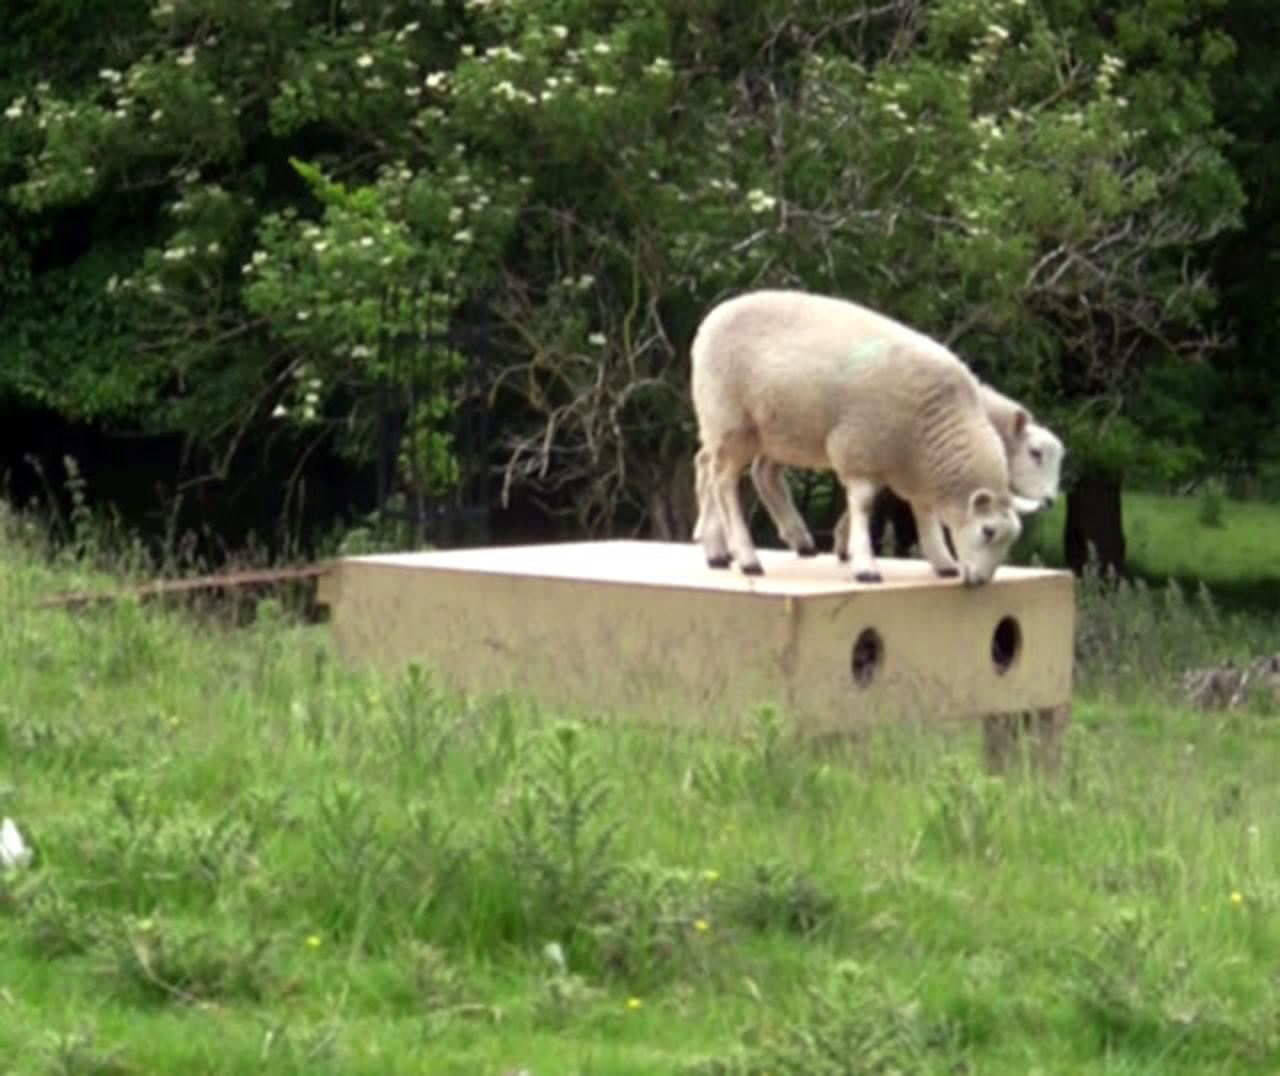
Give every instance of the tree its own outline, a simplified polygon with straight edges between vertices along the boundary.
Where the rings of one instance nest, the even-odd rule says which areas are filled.
[[[976,370],[1065,432],[1082,485],[1144,470],[1174,473],[1198,462],[1187,409],[1204,359],[1217,345],[1204,249],[1236,221],[1242,196],[1214,125],[1208,73],[1232,53],[1214,23],[1216,0],[1114,7],[1097,0],[897,0],[878,6],[619,0],[609,5],[473,0],[456,7],[297,0],[270,5],[163,1],[100,68],[24,89],[10,106],[0,148],[12,212],[37,225],[84,206],[107,216],[99,257],[118,240],[122,268],[99,261],[103,291],[122,306],[129,356],[95,369],[89,339],[68,343],[68,362],[104,398],[131,398],[137,422],[186,432],[216,474],[252,431],[283,424],[298,432],[300,457],[320,438],[358,459],[373,452],[372,417],[396,384],[403,485],[432,496],[455,477],[448,436],[457,370],[476,359],[455,347],[450,329],[481,306],[501,324],[489,399],[501,426],[496,449],[504,490],[525,489],[590,532],[645,528],[670,537],[689,533],[695,429],[688,401],[687,346],[701,314],[725,294],[768,283],[831,291],[877,306],[953,344]],[[141,196],[155,209],[139,228],[106,211]],[[419,341],[410,363],[391,340]],[[1084,513],[1086,533],[1099,533],[1098,512]]]

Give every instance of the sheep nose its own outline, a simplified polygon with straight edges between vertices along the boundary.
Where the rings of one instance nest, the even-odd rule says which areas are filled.
[[[1055,502],[1055,497],[1051,495],[1045,497],[1043,500],[1043,507],[1046,509],[1051,509]]]

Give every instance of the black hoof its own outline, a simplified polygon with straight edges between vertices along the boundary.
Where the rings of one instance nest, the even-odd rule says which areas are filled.
[[[849,562],[849,552],[843,550],[836,550],[836,556],[840,562]]]
[[[960,572],[958,568],[951,567],[935,568],[934,569],[936,575],[942,578],[954,578],[959,576]]]
[[[744,575],[761,576],[765,573],[759,562],[754,564],[744,564],[741,569]]]
[[[800,546],[796,551],[799,557],[813,557],[817,555],[818,551],[815,545]]]
[[[725,569],[729,567],[731,563],[731,559],[729,555],[709,557],[707,559],[708,568],[716,569]]]
[[[873,584],[882,582],[882,575],[877,571],[862,571],[855,574],[855,580],[861,583]]]

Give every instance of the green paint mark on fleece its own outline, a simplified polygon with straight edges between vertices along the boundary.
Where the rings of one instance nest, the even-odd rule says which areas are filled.
[[[884,356],[889,350],[889,343],[882,338],[872,337],[857,342],[838,359],[839,363],[843,368],[851,370]]]

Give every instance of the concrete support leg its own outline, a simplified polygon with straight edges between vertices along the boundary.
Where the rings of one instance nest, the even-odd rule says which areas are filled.
[[[996,773],[1007,772],[1018,753],[1023,730],[1031,731],[1031,739],[1027,746],[1031,767],[1040,772],[1052,774],[1060,769],[1062,755],[1062,742],[1071,718],[1071,705],[1066,704],[1015,714],[999,714],[985,715],[983,723],[983,749],[984,761],[989,772]]]

